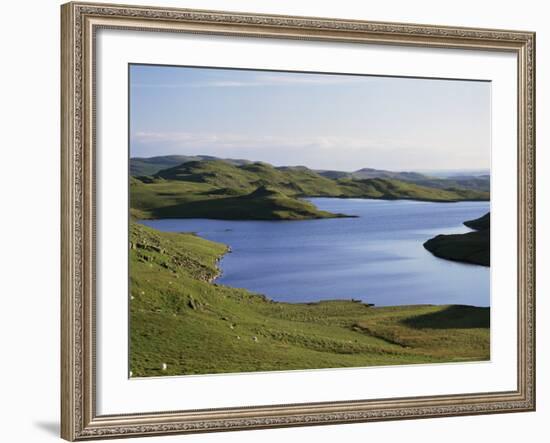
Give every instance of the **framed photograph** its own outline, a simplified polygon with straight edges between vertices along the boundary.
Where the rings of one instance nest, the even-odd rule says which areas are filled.
[[[83,3],[62,5],[62,438],[72,440],[250,429],[526,411],[535,409],[535,34],[530,32]]]

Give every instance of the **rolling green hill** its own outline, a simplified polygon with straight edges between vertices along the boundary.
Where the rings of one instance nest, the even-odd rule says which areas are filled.
[[[406,199],[441,202],[450,202],[470,200],[488,200],[488,194],[484,192],[458,188],[450,189],[444,189],[434,188],[394,179],[374,178],[361,180],[353,179],[339,179],[337,182],[340,186],[343,195],[350,197],[367,198],[390,199]]]
[[[160,218],[177,218],[181,217],[250,220],[295,220],[340,217],[344,217],[344,214],[333,214],[329,212],[318,210],[314,205],[307,201],[290,197],[276,189],[265,186],[261,186],[249,194],[234,196],[196,200],[169,206],[160,207],[153,213]]]
[[[460,188],[486,192],[490,192],[490,175],[471,176],[459,175],[451,177],[436,177],[412,171],[392,171],[369,168],[364,168],[351,172],[332,170],[311,170],[303,166],[283,166],[274,168],[283,171],[310,171],[325,178],[336,180],[344,178],[355,179],[372,179],[376,178],[393,179],[417,184],[423,186],[441,189]],[[261,162],[254,162],[242,159],[226,159],[205,155],[168,155],[145,158],[141,157],[131,157],[130,162],[130,176],[151,176],[165,169],[173,168],[185,163],[207,161],[217,161],[236,166],[251,164],[261,164]]]
[[[223,160],[203,160],[186,162],[157,172],[151,176],[132,177],[130,182],[131,188],[131,213],[138,218],[177,217],[181,218],[192,217],[246,219],[301,219],[340,216],[319,210],[302,198],[309,197],[372,198],[379,199],[409,199],[442,202],[451,202],[467,200],[488,200],[489,193],[459,188],[451,189],[433,188],[393,179],[354,179],[348,178],[330,179],[304,167],[274,167],[266,163],[232,164]],[[259,189],[268,189],[271,195],[253,194]]]
[[[212,282],[218,274],[217,262],[229,249],[224,245],[205,240],[192,234],[165,233],[131,222],[130,232],[130,369],[134,377],[148,376],[327,368],[486,360],[490,358],[489,335],[489,309],[464,306],[421,306],[373,307],[355,301],[331,301],[303,304],[274,303],[262,295]],[[259,194],[271,191],[260,189]]]
[[[412,182],[434,178],[421,173],[410,171],[393,171],[370,168],[363,168],[355,171],[349,172],[334,170],[318,170],[317,172],[324,177],[336,179],[341,178],[365,179],[376,178],[394,179]]]
[[[131,178],[131,206],[133,215],[138,218],[185,218],[196,217],[230,219],[261,219],[270,220],[285,219],[292,220],[336,217],[341,215],[318,210],[314,205],[299,197],[307,195],[337,196],[342,194],[336,181],[324,178],[306,168],[279,169],[264,163],[255,163],[240,165],[233,165],[221,160],[191,161],[158,172],[151,177]]]
[[[412,183],[423,186],[440,189],[448,189],[459,188],[486,192],[490,192],[490,178],[488,175],[478,176],[462,176],[443,178],[434,177],[416,172],[410,172],[404,171],[400,172],[374,169],[372,168],[365,168],[352,172],[347,172],[332,170],[326,170],[316,171],[322,176],[333,179],[340,179],[344,178],[360,180],[363,179],[374,179],[378,178],[385,179],[392,179]]]
[[[458,188],[488,192],[490,191],[490,179],[487,177],[459,178],[448,178],[444,179],[434,178],[428,178],[413,180],[411,182],[424,186],[442,189],[449,189]]]
[[[215,187],[250,192],[262,185],[276,187],[289,195],[318,196],[337,196],[341,194],[339,186],[335,181],[323,177],[313,171],[306,168],[276,168],[266,163],[259,162],[242,165],[233,165],[221,160],[189,162],[158,172],[154,177],[169,180],[175,180],[209,184]]]
[[[139,176],[152,175],[161,170],[173,167],[183,163],[192,161],[215,160],[218,158],[212,156],[200,155],[191,156],[183,155],[164,155],[166,156],[146,157],[134,157],[130,158],[130,176]],[[246,160],[232,159],[224,159],[223,161],[233,164],[244,164],[249,162]]]
[[[443,235],[439,235],[431,239],[424,243],[425,248],[438,257],[450,260],[464,262],[486,266],[490,266],[490,212],[477,219],[464,222],[465,225],[477,231],[461,234]]]

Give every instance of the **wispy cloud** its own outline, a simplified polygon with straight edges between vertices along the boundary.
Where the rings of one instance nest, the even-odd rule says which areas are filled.
[[[193,88],[236,88],[251,87],[282,86],[306,86],[308,85],[317,86],[337,85],[355,83],[362,84],[373,79],[370,77],[360,76],[356,76],[328,75],[330,74],[318,75],[290,74],[289,75],[263,74],[252,77],[250,80],[230,80],[214,79],[203,81],[193,81],[182,83],[132,83],[130,87],[137,88],[151,88],[170,89]]]
[[[225,134],[207,133],[172,132],[161,132],[139,131],[132,135],[132,141],[144,145],[169,145],[177,147],[195,147],[215,146],[219,148],[266,148],[270,149],[283,147],[290,148],[315,147],[321,149],[331,149],[342,147],[349,149],[379,146],[387,146],[391,140],[376,140],[365,137],[349,137],[333,135],[320,135],[293,137],[288,137],[269,135],[258,136],[226,133]],[[394,143],[399,141],[393,139]]]
[[[428,158],[432,167],[439,167],[446,164],[448,157],[447,151],[439,151],[426,144],[419,146],[409,139],[403,139],[389,135],[384,138],[373,138],[365,136],[317,135],[305,135],[297,137],[289,137],[273,135],[250,135],[231,133],[205,133],[138,131],[131,136],[132,156],[144,156],[170,154],[182,154],[191,155],[199,154],[264,161],[277,165],[296,165],[300,164],[319,169],[355,170],[365,166],[385,169],[408,170],[425,166]],[[415,163],[402,154],[406,151],[414,151],[420,160]]]
[[[392,134],[382,137],[370,137],[366,135],[350,136],[344,135],[322,134],[294,136],[264,135],[229,133],[171,132],[137,131],[131,135],[132,156],[145,156],[169,154],[178,154],[193,155],[199,154],[264,161],[277,165],[303,165],[319,169],[354,170],[364,167],[373,167],[382,169],[405,170],[425,169],[428,164],[433,169],[443,169],[448,165],[449,153],[447,149],[440,149],[437,140],[420,144],[408,137],[400,137]],[[483,145],[476,145],[476,149],[469,150],[458,140],[452,156],[455,168],[467,168],[474,164],[485,165],[486,149]],[[406,153],[415,152],[414,162]]]

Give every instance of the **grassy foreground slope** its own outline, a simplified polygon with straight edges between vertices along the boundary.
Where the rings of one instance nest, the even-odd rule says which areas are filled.
[[[299,219],[332,217],[340,215],[317,210],[313,205],[305,201],[302,197],[325,197],[391,199],[409,199],[440,202],[450,202],[468,200],[488,200],[489,193],[458,188],[448,189],[432,188],[397,180],[381,178],[365,179],[352,179],[348,178],[334,179],[324,177],[306,167],[285,167],[277,168],[265,163],[234,164],[219,160],[188,161],[187,162],[158,172],[152,176],[131,177],[131,209],[136,218],[187,218],[191,217],[241,219]]]
[[[308,304],[293,304],[274,302],[261,295],[244,290],[210,283],[218,274],[217,261],[228,250],[225,245],[208,241],[191,234],[165,233],[132,223],[130,242],[131,287],[130,308],[130,366],[133,376],[144,376],[348,367],[439,362],[488,360],[489,356],[489,309],[463,306],[428,306],[372,307],[353,301],[331,301]]]
[[[439,235],[431,239],[424,243],[425,248],[438,257],[450,260],[482,265],[485,266],[490,266],[490,213],[488,213],[477,219],[463,222],[465,225],[475,230],[475,231],[462,234]]]

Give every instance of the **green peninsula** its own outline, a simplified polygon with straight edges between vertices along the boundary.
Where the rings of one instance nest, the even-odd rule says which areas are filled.
[[[424,243],[424,247],[433,254],[438,257],[450,260],[476,264],[486,266],[490,266],[490,213],[488,213],[477,219],[464,222],[464,225],[476,230],[475,231],[462,234],[438,235]]]

